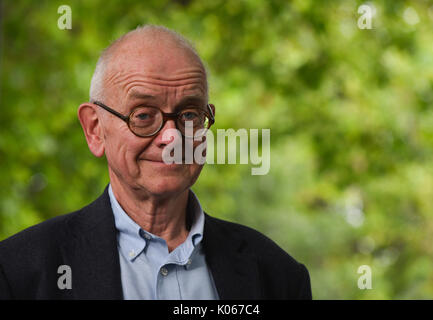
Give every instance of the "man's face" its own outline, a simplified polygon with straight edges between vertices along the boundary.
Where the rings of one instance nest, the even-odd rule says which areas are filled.
[[[148,46],[130,41],[123,45],[114,54],[114,59],[106,75],[105,89],[106,97],[103,102],[122,114],[127,115],[135,108],[139,106],[147,106],[158,107],[162,111],[168,113],[176,112],[188,106],[193,106],[205,109],[207,103],[205,71],[195,57],[187,50],[169,46],[165,44]],[[139,137],[133,134],[124,121],[102,110],[103,114],[103,128],[105,153],[108,163],[111,182],[139,191],[143,191],[149,195],[167,195],[179,193],[187,189],[196,181],[202,168],[200,164],[165,164],[162,159],[163,150],[173,139],[163,139],[164,130],[177,128],[173,120],[167,121],[159,133],[151,137]],[[195,141],[194,147],[200,143]]]

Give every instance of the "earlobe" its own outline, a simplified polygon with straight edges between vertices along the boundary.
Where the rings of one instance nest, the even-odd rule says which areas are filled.
[[[102,133],[102,129],[100,120],[94,106],[90,103],[84,103],[79,106],[78,111],[78,117],[84,132],[88,146],[91,152],[97,157],[101,157],[104,155],[105,149],[103,137]]]

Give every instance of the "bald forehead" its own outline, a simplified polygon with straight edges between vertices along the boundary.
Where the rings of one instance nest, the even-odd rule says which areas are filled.
[[[129,33],[114,43],[107,54],[110,56],[107,66],[107,70],[112,69],[124,68],[134,62],[136,68],[142,63],[151,62],[151,67],[159,70],[157,71],[173,71],[174,64],[178,68],[183,66],[186,67],[188,66],[205,69],[201,60],[191,47],[185,42],[170,33],[158,30],[148,31],[139,31],[137,30]]]
[[[128,104],[134,100],[134,92],[138,92],[140,96],[151,95],[158,99],[164,105],[170,101],[169,105],[173,105],[174,101],[181,101],[184,96],[195,96],[206,103],[208,96],[208,91],[206,70],[194,49],[170,34],[152,34],[133,32],[121,38],[110,46],[101,57],[104,59],[104,66],[102,83],[103,100],[111,104],[128,109]]]
[[[136,83],[135,78],[145,81],[152,79],[153,83],[168,86],[175,84],[189,85],[193,87],[199,88],[206,100],[208,95],[207,78],[206,71],[201,60],[191,46],[180,38],[169,33],[156,31],[152,32],[141,32],[134,31],[129,33],[117,41],[107,50],[105,60],[106,61],[104,73],[103,86],[106,93],[106,98],[111,99],[122,99],[118,92],[113,91],[112,89],[119,88],[123,93],[127,94],[131,86]]]
[[[179,35],[167,29],[152,28],[151,27],[143,29],[139,29],[131,31],[120,38],[113,44],[113,49],[120,46],[129,44],[134,43],[140,46],[155,46],[159,44],[165,46],[182,48],[189,49],[192,53],[194,50],[191,44],[185,39]]]

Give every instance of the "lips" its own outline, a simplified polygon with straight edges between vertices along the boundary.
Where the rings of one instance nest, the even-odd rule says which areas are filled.
[[[163,162],[162,158],[158,159],[140,159],[143,160],[154,162]]]
[[[153,162],[164,162],[163,158],[163,154],[159,154],[158,153],[154,154],[149,154],[145,155],[143,154],[139,156],[139,160],[143,160]],[[185,158],[184,154],[183,156],[182,154],[182,162],[184,162]]]
[[[144,159],[140,158],[140,160],[142,160],[152,162],[165,164],[168,165],[173,163],[166,164],[163,160],[162,158],[158,159],[147,159],[149,158]],[[182,158],[182,164],[186,161],[184,160],[186,159]]]

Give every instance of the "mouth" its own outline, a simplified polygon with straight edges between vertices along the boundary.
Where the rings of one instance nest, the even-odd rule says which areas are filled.
[[[182,159],[182,163],[166,163],[161,159],[162,160],[150,159],[140,159],[140,160],[148,162],[151,165],[162,167],[168,167],[166,168],[174,167],[178,167],[184,164],[184,159]]]

